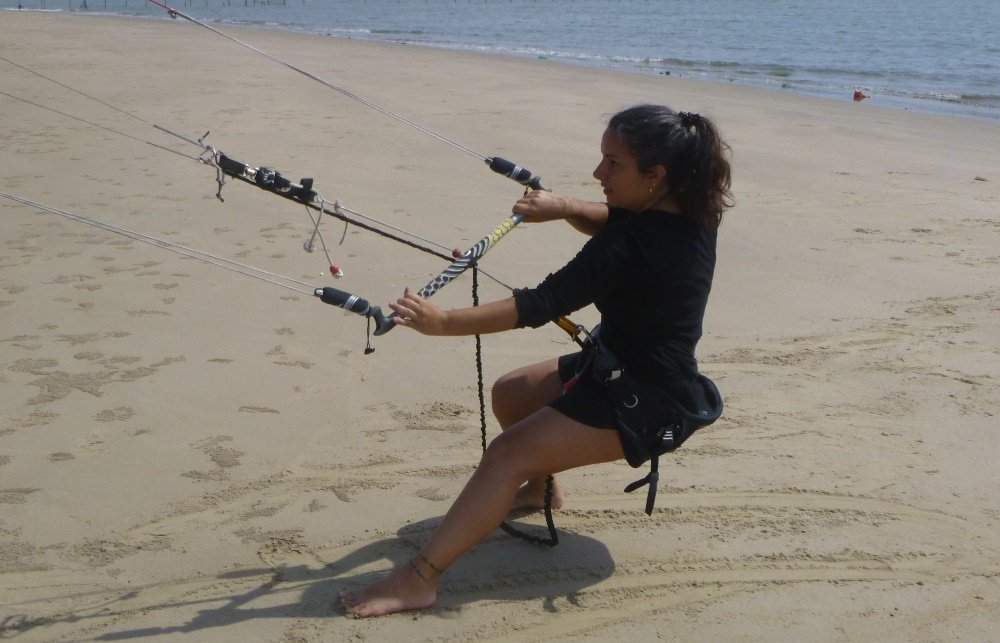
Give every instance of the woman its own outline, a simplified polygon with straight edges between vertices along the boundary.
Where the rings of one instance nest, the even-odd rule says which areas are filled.
[[[482,306],[445,311],[409,290],[391,306],[396,323],[429,335],[473,335],[541,325],[593,303],[601,313],[599,348],[523,367],[500,378],[493,388],[493,410],[504,432],[490,443],[480,464],[432,536],[415,557],[382,580],[360,590],[341,594],[342,605],[353,616],[373,616],[433,605],[440,575],[462,554],[497,527],[512,508],[543,507],[547,475],[582,466],[626,458],[634,467],[668,449],[652,446],[640,427],[639,444],[630,422],[623,422],[609,382],[625,372],[636,385],[654,386],[662,398],[693,405],[706,396],[694,354],[712,281],[717,231],[724,210],[731,206],[728,148],[709,119],[661,106],[639,105],[612,116],[601,140],[601,161],[593,174],[603,188],[607,203],[589,203],[543,191],[530,192],[512,207],[530,223],[562,219],[591,238],[574,259],[534,288]],[[564,501],[563,491],[554,483],[551,507],[558,509]]]

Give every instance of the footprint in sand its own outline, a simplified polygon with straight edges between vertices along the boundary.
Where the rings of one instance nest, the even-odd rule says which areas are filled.
[[[22,504],[27,502],[29,495],[39,490],[40,489],[26,488],[9,488],[7,489],[0,489],[0,504]]]
[[[21,416],[14,416],[9,418],[9,423],[18,428],[30,428],[50,424],[60,417],[59,414],[48,411],[36,411],[27,415]],[[4,433],[0,430],[0,434]]]
[[[225,470],[236,467],[241,465],[240,459],[246,453],[224,445],[234,439],[229,435],[221,435],[194,443],[192,446],[202,451],[210,460],[215,468],[207,472],[199,471],[190,471],[180,475],[199,481],[216,481],[229,479]]]
[[[96,420],[104,422],[123,421],[127,420],[136,415],[136,411],[129,407],[118,407],[102,411],[95,416]]]
[[[99,364],[105,368],[101,371],[96,370],[79,373],[69,373],[64,371],[54,370],[59,364],[55,359],[19,359],[7,368],[12,371],[34,375],[38,378],[28,383],[40,389],[40,393],[26,402],[31,405],[49,403],[64,398],[75,390],[87,393],[97,397],[102,395],[102,387],[110,383],[122,383],[135,381],[152,375],[164,366],[184,360],[184,356],[164,359],[148,366],[137,366],[133,368],[122,368],[121,364],[130,364],[142,358],[123,356],[101,360]]]
[[[238,410],[239,412],[258,413],[268,413],[277,414],[281,412],[277,410],[272,408],[267,407],[255,406],[241,406]]]
[[[37,341],[41,338],[36,335],[18,335],[6,339],[0,340],[0,342],[9,343],[14,347],[21,348],[28,350],[37,350],[42,347],[42,343],[31,343]]]
[[[163,316],[170,316],[170,313],[165,311],[139,309],[141,310],[131,310],[127,311],[127,315],[131,317]]]
[[[469,429],[468,420],[472,415],[472,411],[461,405],[448,402],[435,402],[424,406],[420,411],[416,413],[399,409],[393,410],[392,416],[395,421],[399,422],[404,430],[440,431],[450,433],[462,433]]]

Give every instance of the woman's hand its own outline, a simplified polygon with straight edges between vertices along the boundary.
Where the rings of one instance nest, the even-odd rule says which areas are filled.
[[[393,321],[398,325],[409,327],[425,335],[443,335],[446,327],[448,313],[421,296],[407,287],[404,291],[403,296],[389,306],[394,312]]]
[[[519,318],[514,298],[508,298],[480,305],[444,311],[409,288],[405,288],[403,296],[389,305],[393,312],[393,321],[398,325],[410,327],[425,335],[445,335],[449,336],[472,335],[499,332],[514,329]]]
[[[528,193],[518,200],[512,208],[512,212],[523,216],[525,222],[541,222],[567,218],[571,212],[571,200],[549,191],[536,190]]]
[[[514,204],[512,212],[523,216],[525,222],[542,222],[563,219],[580,232],[593,236],[605,226],[609,214],[608,206],[604,203],[587,202],[545,191],[531,191]]]

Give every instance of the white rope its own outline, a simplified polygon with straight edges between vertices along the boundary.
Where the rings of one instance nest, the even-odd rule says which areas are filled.
[[[181,156],[188,159],[199,160],[198,158],[178,151],[128,134],[87,120],[40,104],[0,90],[0,95],[19,101],[89,125],[135,141],[147,144],[152,146]]]
[[[47,212],[57,214],[71,220],[89,225],[185,256],[189,257],[254,278],[304,294],[311,295],[316,291],[314,286],[294,279],[188,247],[108,223],[69,212],[44,204],[11,194],[0,192],[0,197]],[[300,288],[289,284],[305,287]]]
[[[33,74],[93,101],[143,123],[153,125],[142,118],[81,91],[31,69],[2,56],[0,56],[0,60],[4,61],[29,73]]]

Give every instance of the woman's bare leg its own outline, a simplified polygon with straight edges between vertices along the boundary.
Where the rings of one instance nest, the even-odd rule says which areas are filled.
[[[502,429],[506,429],[537,411],[558,397],[562,392],[562,384],[559,378],[557,358],[544,361],[519,368],[500,377],[495,383],[492,389],[492,410]]]
[[[586,465],[617,460],[624,456],[616,431],[587,427],[547,407],[510,427],[491,443],[479,466],[430,539],[409,564],[396,568],[388,577],[361,590],[341,594],[341,602],[350,613],[357,616],[375,616],[400,611],[427,607],[435,601],[439,575],[462,554],[497,527],[505,518],[520,486],[528,480]]]
[[[503,431],[544,407],[562,393],[562,385],[558,372],[558,359],[551,359],[514,370],[500,377],[492,388],[492,409]],[[529,480],[520,488],[510,509],[538,509],[545,507],[545,496],[547,488],[547,474]],[[555,509],[561,509],[564,501],[564,493],[553,478],[551,506]]]

